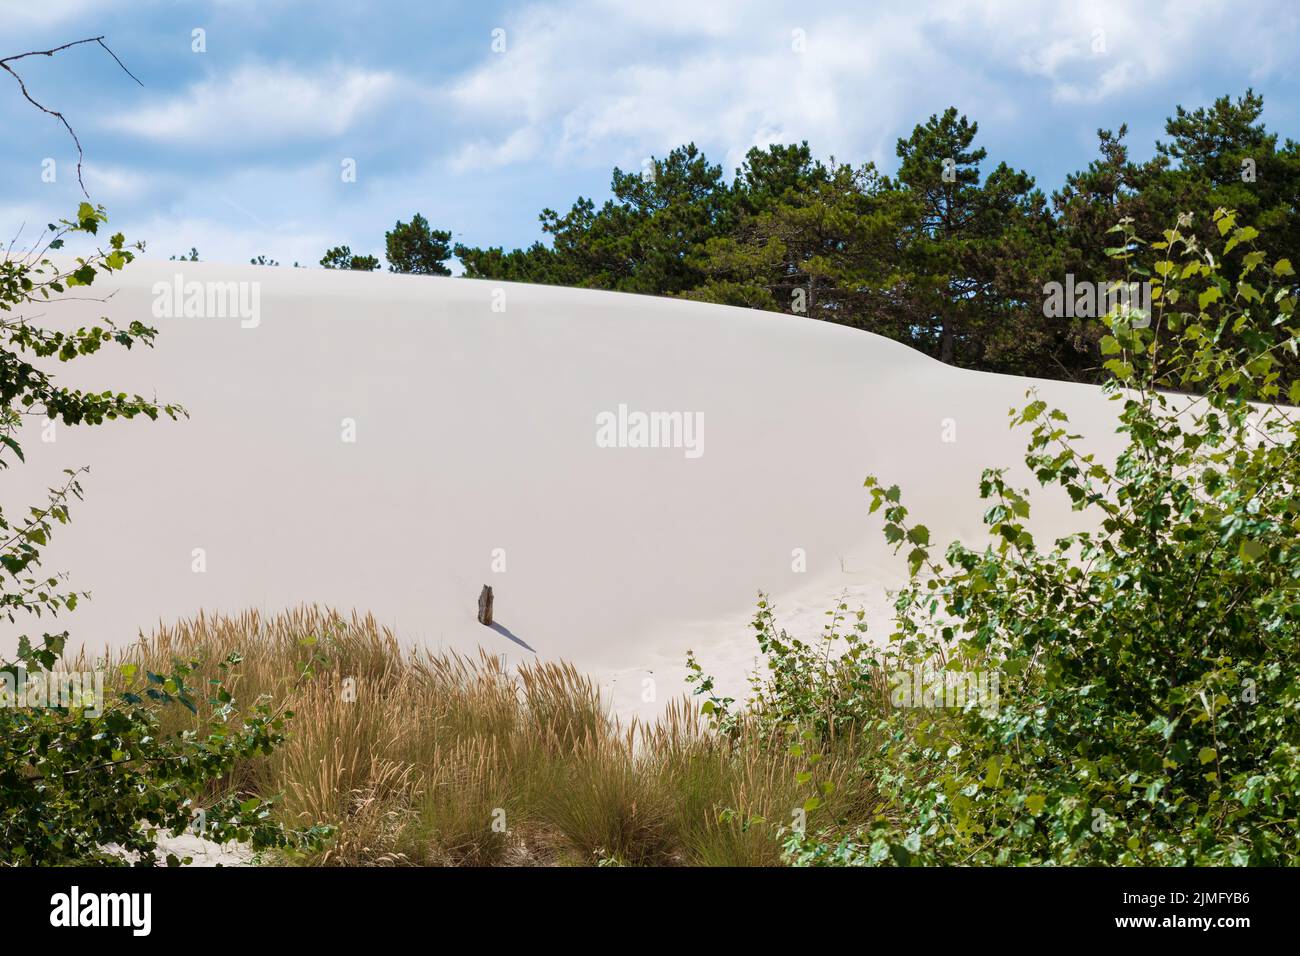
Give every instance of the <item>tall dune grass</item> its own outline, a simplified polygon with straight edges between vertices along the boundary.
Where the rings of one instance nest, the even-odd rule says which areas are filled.
[[[338,834],[329,849],[306,863],[353,865],[779,865],[778,827],[791,824],[806,795],[795,778],[804,763],[754,723],[725,739],[709,732],[688,700],[672,701],[656,722],[621,725],[610,717],[597,687],[567,663],[534,663],[509,673],[498,658],[482,653],[477,658],[405,648],[371,617],[308,607],[269,617],[250,611],[234,616],[202,616],[161,629],[113,657],[112,665],[128,662],[160,672],[175,658],[198,659],[201,673],[236,651],[242,658],[230,686],[242,703],[266,694],[293,712],[285,745],[274,753],[240,765],[222,785],[222,792],[279,797],[278,812],[286,823],[332,823]],[[873,788],[861,772],[861,743],[846,738],[825,745],[819,775],[835,784],[816,820],[819,826],[859,825],[878,810]],[[181,730],[203,720],[175,707],[167,711],[168,730]]]

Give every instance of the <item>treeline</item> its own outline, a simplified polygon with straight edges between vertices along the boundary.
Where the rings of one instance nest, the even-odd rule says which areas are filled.
[[[470,277],[662,295],[801,314],[886,335],[950,364],[980,370],[1084,381],[1097,381],[1102,324],[1085,309],[1059,312],[1059,289],[1120,279],[1107,230],[1122,218],[1132,218],[1139,236],[1156,237],[1188,213],[1193,233],[1209,239],[1216,207],[1231,208],[1261,232],[1256,245],[1272,260],[1300,251],[1300,144],[1265,130],[1262,97],[1249,90],[1240,98],[1221,97],[1210,108],[1176,109],[1150,161],[1133,162],[1125,142],[1128,129],[1098,130],[1098,156],[1048,197],[1030,175],[1003,162],[987,170],[987,152],[976,144],[978,126],[952,108],[930,118],[897,143],[898,171],[889,177],[873,166],[816,160],[807,143],[752,149],[731,181],[691,143],[636,171],[613,170],[611,198],[600,206],[581,196],[565,214],[546,208],[539,221],[550,242],[513,250],[450,245],[451,233],[432,229],[419,214],[386,234],[387,258],[393,271],[448,275],[447,260],[454,254]],[[378,260],[341,247],[328,251],[322,266],[378,269]],[[1054,283],[1058,302],[1048,305]]]

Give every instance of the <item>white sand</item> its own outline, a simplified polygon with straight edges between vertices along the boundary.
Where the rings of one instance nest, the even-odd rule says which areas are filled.
[[[2,482],[6,508],[33,503],[64,467],[90,464],[86,496],[49,550],[45,570],[64,570],[94,598],[64,620],[78,643],[121,645],[160,620],[254,607],[272,611],[306,602],[369,610],[411,642],[571,660],[612,688],[619,713],[649,713],[681,689],[688,646],[736,690],[755,650],[748,622],[757,590],[770,591],[791,628],[815,633],[838,593],[847,588],[882,620],[884,587],[897,585],[904,565],[885,546],[861,482],[868,472],[903,486],[905,502],[938,542],[982,540],[977,483],[983,466],[1021,463],[1025,433],[1009,431],[1007,412],[1033,384],[1103,450],[1114,450],[1113,406],[1094,388],[954,370],[879,336],[806,319],[648,297],[467,280],[138,261],[117,280],[112,301],[51,304],[43,322],[140,319],[160,328],[156,350],[111,351],[57,369],[67,380],[98,388],[131,389],[186,404],[193,417],[180,423],[117,422],[98,428],[56,428],[57,441],[43,445],[39,420],[24,431],[29,464],[11,469]],[[260,325],[243,329],[238,318],[154,319],[152,286],[179,274],[186,280],[260,282]],[[596,416],[622,403],[632,410],[699,412],[704,420],[702,455],[690,459],[683,448],[601,448],[596,443]],[[1055,534],[1073,527],[1065,498],[1056,494],[1038,500],[1035,529]],[[499,633],[474,620],[479,588],[493,585]],[[806,553],[806,573],[792,570],[794,548]],[[356,443],[343,442],[344,419],[355,420]],[[643,682],[653,674],[656,701],[643,701]],[[192,571],[195,548],[205,551],[206,572]],[[494,549],[504,549],[506,571],[492,571]]]

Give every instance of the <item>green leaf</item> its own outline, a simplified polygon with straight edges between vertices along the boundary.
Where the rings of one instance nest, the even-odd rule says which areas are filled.
[[[1133,376],[1134,369],[1130,363],[1116,359],[1112,359],[1105,362],[1103,367],[1112,373],[1118,381],[1125,382],[1131,380]]]

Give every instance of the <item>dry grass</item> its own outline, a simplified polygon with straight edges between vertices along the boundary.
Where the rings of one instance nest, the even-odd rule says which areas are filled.
[[[508,674],[496,657],[470,658],[405,649],[370,616],[342,616],[313,606],[268,618],[251,611],[232,617],[203,616],[161,629],[114,658],[163,672],[175,658],[200,660],[206,674],[233,651],[244,657],[230,685],[241,704],[265,694],[293,710],[286,744],[272,755],[240,765],[221,789],[278,798],[280,817],[290,823],[333,823],[338,836],[317,864],[385,865],[778,865],[782,859],[776,832],[813,791],[795,778],[807,763],[790,755],[785,741],[763,738],[756,727],[743,727],[738,740],[720,740],[702,725],[693,704],[673,701],[654,725],[621,726],[609,718],[597,687],[568,664],[538,663]],[[827,746],[816,775],[835,784],[814,822],[820,826],[863,822],[876,810],[874,795],[861,772],[861,751],[851,739]],[[171,731],[193,724],[194,718],[178,706],[167,711]]]

